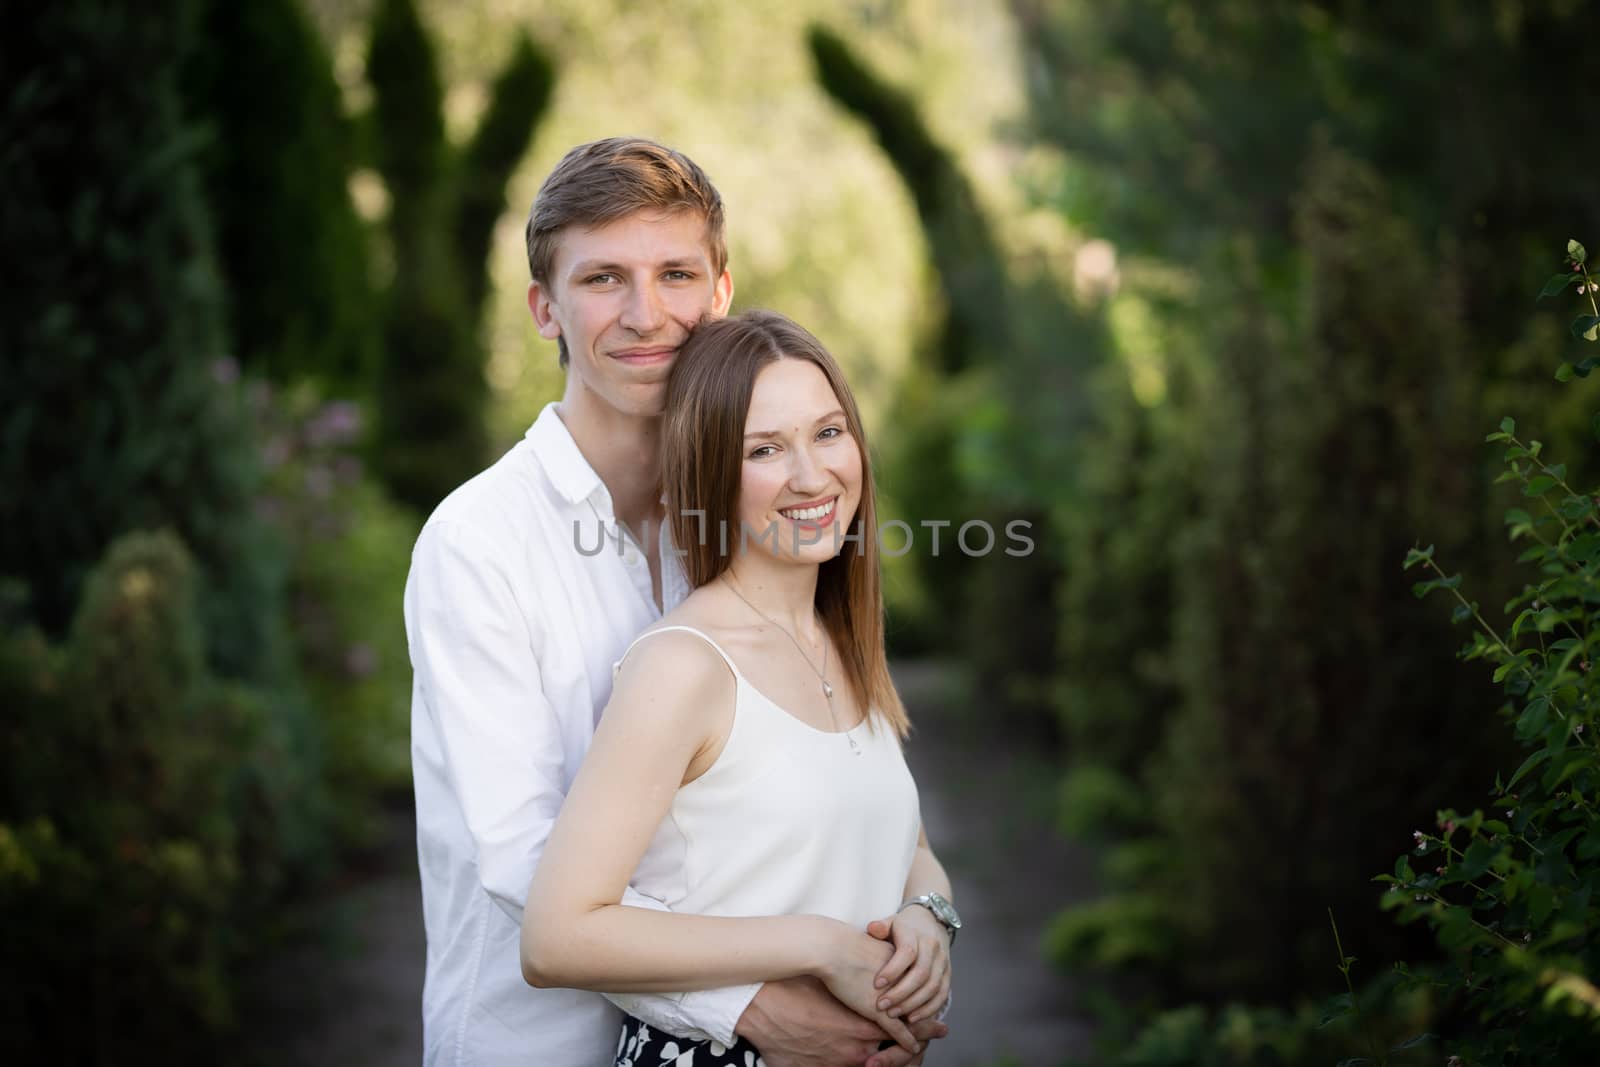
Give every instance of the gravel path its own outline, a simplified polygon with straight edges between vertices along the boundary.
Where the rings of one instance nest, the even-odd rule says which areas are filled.
[[[1072,985],[1043,962],[1038,946],[1043,925],[1061,904],[1091,896],[1090,857],[1055,837],[1048,823],[1053,776],[1036,743],[998,733],[978,715],[957,713],[940,699],[950,689],[937,667],[905,662],[894,672],[918,728],[906,752],[919,784],[928,833],[952,877],[956,899],[968,927],[959,941],[951,1035],[929,1052],[928,1067],[1053,1067],[1091,1051],[1092,1024],[1076,1011]],[[415,829],[405,797],[390,812],[385,840],[328,898],[314,917],[312,937],[263,966],[252,1013],[251,1039],[240,1061],[276,1067],[374,1067],[418,1063],[421,1045],[420,1004],[424,950],[415,864]]]

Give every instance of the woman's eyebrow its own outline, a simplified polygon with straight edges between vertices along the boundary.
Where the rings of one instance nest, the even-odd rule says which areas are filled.
[[[750,431],[743,436],[747,439],[752,438],[766,439],[782,436],[779,431]],[[812,425],[816,425],[828,421],[845,418],[842,410],[837,409],[818,417]]]

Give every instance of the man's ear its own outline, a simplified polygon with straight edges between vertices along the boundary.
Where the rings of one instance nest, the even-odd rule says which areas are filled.
[[[548,340],[557,339],[561,334],[561,327],[553,312],[553,303],[547,288],[538,281],[530,282],[527,299],[528,306],[540,336]]]
[[[730,308],[734,293],[734,284],[731,272],[725,270],[715,284],[711,311],[713,316],[718,318],[726,316]]]

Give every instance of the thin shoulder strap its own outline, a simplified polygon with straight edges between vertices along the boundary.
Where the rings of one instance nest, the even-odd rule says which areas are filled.
[[[635,639],[624,652],[621,658],[614,664],[613,671],[614,675],[619,671],[623,661],[638,643],[654,635],[674,631],[680,631],[693,634],[712,647],[724,661],[738,682],[744,682],[743,677],[730,655],[716,642],[702,631],[686,625],[669,625],[648,631]]]

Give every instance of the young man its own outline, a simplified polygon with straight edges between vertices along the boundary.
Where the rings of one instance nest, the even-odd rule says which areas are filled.
[[[406,589],[405,616],[414,672],[413,763],[428,953],[423,1004],[426,1066],[608,1067],[613,1061],[622,1016],[607,998],[569,989],[534,990],[523,982],[518,953],[523,906],[541,851],[610,693],[612,665],[633,638],[689,591],[666,537],[658,486],[658,441],[666,377],[677,349],[703,315],[725,315],[732,298],[720,196],[699,167],[677,152],[640,139],[610,139],[574,148],[545,180],[528,219],[529,307],[541,337],[557,340],[567,379],[563,400],[544,409],[521,443],[442,502],[419,536]],[[730,1044],[740,1035],[759,1048],[768,1067],[904,1067],[916,1061],[898,1047],[876,1052],[884,1034],[806,979],[689,994],[608,998],[658,1028]],[[931,1019],[914,1029],[924,1041],[945,1031]],[[630,905],[662,907],[631,893]]]

